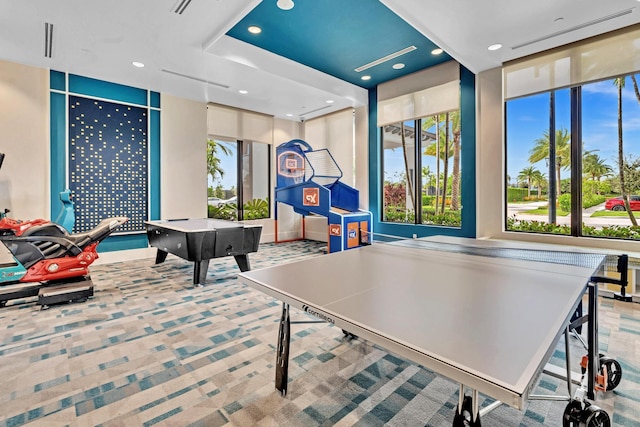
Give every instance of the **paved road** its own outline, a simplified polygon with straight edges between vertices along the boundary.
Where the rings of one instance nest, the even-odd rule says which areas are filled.
[[[601,210],[605,210],[604,203],[599,205],[583,210],[583,223],[590,226],[600,227],[613,225],[626,226],[630,226],[631,222],[628,217],[624,216],[614,217],[591,217],[591,213]],[[531,203],[508,203],[507,216],[510,217],[515,216],[517,220],[522,220],[544,222],[548,222],[548,216],[527,214],[527,211],[539,208],[547,205],[547,202],[535,202]],[[557,217],[557,223],[563,225],[570,225],[571,215]]]

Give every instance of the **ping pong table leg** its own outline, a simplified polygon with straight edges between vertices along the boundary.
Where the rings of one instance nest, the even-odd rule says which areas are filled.
[[[465,395],[464,384],[460,383],[459,386],[459,398],[457,407],[453,422],[453,427],[481,427],[479,407],[479,395],[478,391],[474,389],[471,396]]]
[[[595,399],[596,377],[596,370],[599,365],[598,321],[598,312],[597,301],[598,287],[597,283],[590,282],[588,286],[588,340],[588,363],[587,372],[588,378],[587,397],[593,400]]]
[[[290,343],[290,309],[289,304],[283,302],[282,311],[278,335],[277,350],[276,373],[275,383],[276,389],[280,391],[283,396],[286,396],[288,377],[289,347]]]

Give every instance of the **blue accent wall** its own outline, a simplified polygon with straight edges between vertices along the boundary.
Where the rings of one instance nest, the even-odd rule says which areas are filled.
[[[461,90],[461,125],[462,133],[461,156],[461,169],[462,177],[461,181],[462,215],[461,219],[462,227],[459,234],[453,234],[462,237],[476,237],[477,224],[476,219],[477,204],[476,195],[476,95],[475,76],[472,72],[461,66],[460,68]]]
[[[66,187],[66,173],[67,169],[66,156],[66,95],[61,93],[51,92],[50,95],[50,160],[51,164],[50,171],[50,198],[51,202],[50,213],[50,218],[57,218],[61,208],[59,201],[59,195]]]
[[[475,75],[460,65],[460,75],[461,95],[460,106],[462,139],[461,148],[461,191],[462,213],[460,228],[415,224],[381,222],[382,197],[381,135],[377,125],[377,88],[369,89],[369,209],[373,214],[373,232],[412,238],[414,234],[420,237],[435,235],[445,235],[461,237],[476,237],[476,179],[475,175],[476,151],[476,132]]]
[[[148,101],[148,94],[146,90],[90,78],[71,74],[69,76],[69,92],[79,95],[85,95],[94,98],[99,98],[146,106]]]
[[[153,92],[150,92],[150,106],[153,108],[161,108],[160,101],[160,93],[151,91]]]
[[[55,90],[62,91],[66,91],[66,74],[62,72],[54,71],[50,71],[50,88]]]
[[[377,88],[368,90],[369,119],[368,124],[369,171],[368,169],[369,183],[369,209],[372,213],[373,217],[373,233],[379,232],[381,205],[381,184],[382,180],[381,151],[381,147],[380,134],[377,125]]]
[[[51,217],[55,218],[60,210],[59,193],[70,186],[75,186],[78,192],[89,179],[98,182],[110,180],[118,186],[131,184],[133,169],[137,175],[136,182],[130,189],[117,187],[106,196],[95,192],[86,195],[84,209],[88,210],[88,217],[97,216],[111,216],[122,215],[129,216],[132,223],[108,238],[99,245],[99,252],[148,247],[146,233],[141,224],[146,218],[157,219],[160,213],[160,93],[52,70],[50,74],[51,192]],[[126,213],[127,200],[119,204],[125,207],[123,213],[113,209],[111,196],[118,193],[125,194],[129,193],[141,197],[144,205],[143,211]],[[114,140],[127,144],[126,138],[134,138],[142,150],[133,155],[127,151],[119,153]],[[69,116],[70,109],[69,100],[81,101],[91,106],[92,111],[74,111],[74,118]],[[79,139],[95,148],[95,141],[110,141],[97,152],[82,152],[82,147],[77,146]],[[76,122],[76,118],[84,120],[82,132],[73,130],[74,147],[70,146],[71,133],[67,127]],[[138,127],[127,134],[125,130],[118,130],[135,116]],[[127,112],[113,122],[113,109]],[[67,176],[74,182],[67,182]],[[137,184],[145,188],[135,188]]]

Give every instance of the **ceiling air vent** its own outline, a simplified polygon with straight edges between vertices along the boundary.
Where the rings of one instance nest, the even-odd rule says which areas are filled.
[[[52,58],[53,44],[53,31],[54,25],[45,21],[45,27],[44,56],[47,58]]]
[[[410,52],[417,49],[416,46],[412,45],[401,50],[393,53],[386,56],[373,61],[369,63],[359,67],[355,69],[356,72],[360,72],[375,66],[391,60]]]
[[[173,12],[177,14],[183,14],[187,7],[188,7],[192,0],[179,0],[173,8]]]
[[[554,37],[562,35],[581,29],[604,22],[613,19],[632,13],[634,8],[631,8],[602,17],[598,18],[594,20],[571,27],[561,31],[555,32],[539,38],[535,39],[516,45],[512,46],[512,49],[518,49],[536,43],[547,40]]]
[[[300,114],[299,117],[300,119],[304,119],[311,114],[313,114],[324,109],[331,107],[330,105],[327,105],[310,111],[306,111]]]
[[[219,87],[223,88],[228,89],[230,86],[220,83],[209,81],[208,80],[192,76],[165,69],[162,69],[161,71],[168,74],[200,82]]]

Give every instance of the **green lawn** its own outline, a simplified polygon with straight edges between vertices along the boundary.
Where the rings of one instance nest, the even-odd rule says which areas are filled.
[[[595,212],[591,214],[591,217],[628,217],[628,215],[626,211],[617,211],[601,210]],[[634,216],[636,215],[634,212]]]
[[[545,208],[541,207],[541,208],[530,210],[523,211],[521,212],[522,214],[541,215],[548,215],[548,208],[544,207]],[[556,214],[558,216],[567,216],[570,212],[566,212],[559,209],[557,209]]]

